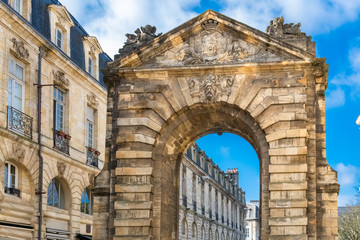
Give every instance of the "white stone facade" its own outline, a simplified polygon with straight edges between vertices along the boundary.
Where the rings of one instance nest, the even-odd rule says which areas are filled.
[[[245,192],[241,190],[232,178],[229,173],[225,173],[207,157],[205,153],[194,143],[189,148],[183,159],[180,169],[179,226],[179,239],[190,239],[231,240],[229,239],[241,240],[245,240]]]
[[[246,204],[246,240],[259,240],[260,238],[260,216],[259,205],[259,201],[251,201],[247,203]]]

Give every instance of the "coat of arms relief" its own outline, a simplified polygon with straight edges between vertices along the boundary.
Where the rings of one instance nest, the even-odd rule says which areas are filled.
[[[245,41],[239,38],[236,38],[231,34],[220,29],[219,24],[216,20],[211,19],[204,21],[202,25],[203,31],[185,41],[174,48],[167,51],[156,58],[155,65],[162,66],[174,66],[212,64],[243,63],[250,62],[273,61],[282,61],[284,58],[267,49]]]

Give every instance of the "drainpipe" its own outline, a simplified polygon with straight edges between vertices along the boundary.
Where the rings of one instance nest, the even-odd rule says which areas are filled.
[[[37,126],[38,130],[38,143],[39,149],[38,147],[39,167],[39,182],[38,191],[39,199],[39,203],[38,232],[38,239],[41,240],[42,238],[42,209],[43,201],[42,194],[44,194],[43,189],[43,159],[42,154],[41,133],[41,114],[42,92],[41,78],[42,66],[42,62],[43,48],[41,45],[39,49],[38,62],[38,82],[37,86],[38,90],[38,122]]]

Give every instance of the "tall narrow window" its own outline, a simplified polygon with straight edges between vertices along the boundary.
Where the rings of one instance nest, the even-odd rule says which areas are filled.
[[[89,74],[93,76],[94,74],[94,70],[93,67],[94,69],[93,63],[93,59],[90,57],[89,56],[88,63],[88,70]]]
[[[87,107],[87,121],[86,125],[87,133],[87,142],[86,140],[87,147],[94,147],[94,109]]]
[[[22,0],[14,0],[13,2],[13,6],[14,10],[21,14],[22,14]]]
[[[84,213],[88,214],[92,214],[92,199],[91,192],[89,188],[85,188],[82,194],[81,201],[81,212]]]
[[[20,191],[16,188],[18,188],[18,170],[16,166],[8,162],[6,162],[4,171],[5,169],[4,176],[5,174],[4,188],[4,192],[8,194],[15,195],[19,197],[20,195]]]
[[[23,111],[24,101],[25,84],[24,83],[24,65],[10,58],[9,63],[9,72],[8,93],[8,105],[20,111]]]
[[[65,103],[65,93],[59,89],[58,88],[54,88],[54,120],[55,130],[60,131],[64,131],[64,121]]]
[[[63,209],[65,209],[65,198],[63,186],[57,178],[55,178],[50,181],[47,192],[47,205]]]
[[[61,30],[60,29],[56,29],[55,36],[55,42],[58,48],[59,47],[61,49],[63,49],[63,34]]]

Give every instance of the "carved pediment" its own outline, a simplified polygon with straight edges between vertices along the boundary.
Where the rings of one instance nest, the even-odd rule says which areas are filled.
[[[58,24],[62,26],[66,25],[73,26],[74,26],[74,23],[68,11],[65,6],[62,5],[52,4],[48,6],[48,8],[49,10],[55,13],[58,19]]]
[[[154,36],[151,41],[135,49],[131,49],[123,55],[117,55],[115,59],[120,58],[120,67],[125,67],[129,66],[146,68],[151,67],[176,67],[196,65],[229,64],[234,64],[268,62],[309,59],[314,57],[314,54],[282,41],[268,34],[259,31],[213,11],[209,10],[166,34],[159,36]],[[286,31],[297,31],[299,25],[291,26]],[[128,47],[126,43],[122,50]],[[128,37],[128,42],[132,39]],[[134,40],[138,39],[133,36]]]

